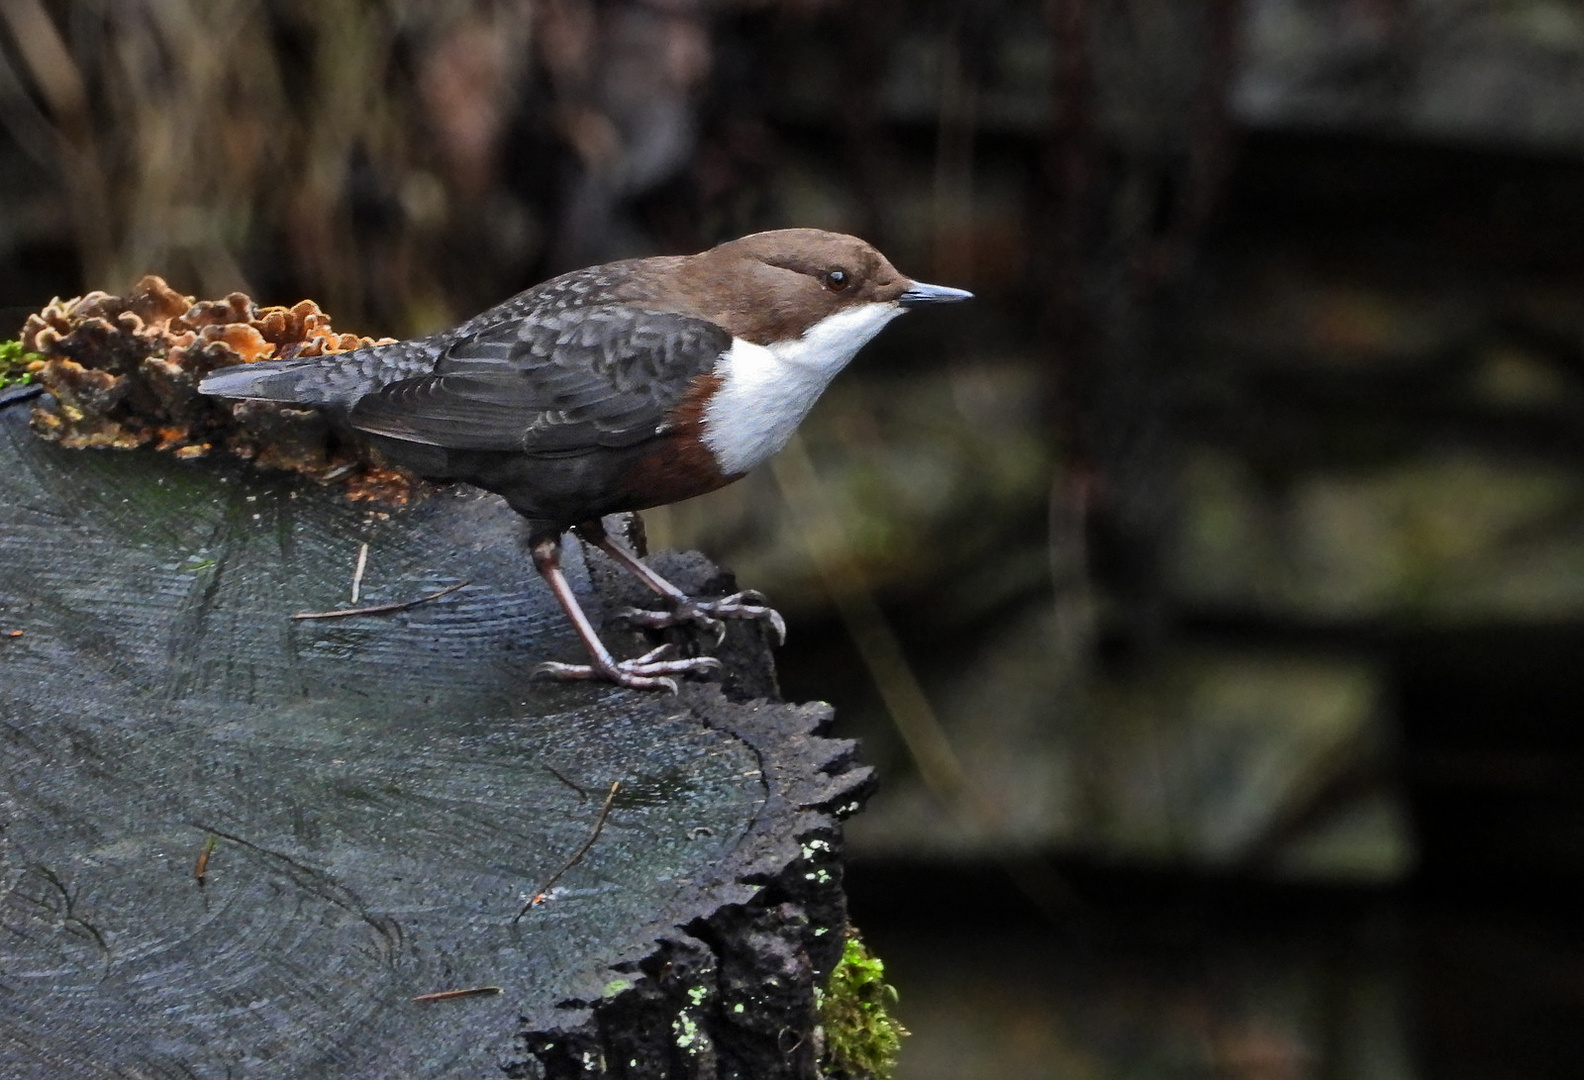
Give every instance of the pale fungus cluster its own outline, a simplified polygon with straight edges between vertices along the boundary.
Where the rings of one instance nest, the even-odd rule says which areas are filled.
[[[196,390],[200,377],[217,368],[264,360],[316,356],[379,344],[383,341],[334,331],[329,317],[310,299],[289,307],[259,307],[246,295],[237,291],[220,300],[197,301],[172,289],[163,279],[149,274],[122,297],[98,291],[67,300],[56,299],[24,323],[21,347],[38,357],[29,364],[33,379],[47,392],[33,412],[33,428],[40,436],[70,447],[132,448],[150,445],[184,458],[199,457],[221,448],[262,468],[297,472],[318,480],[344,482],[350,497],[400,504],[410,496],[413,477],[384,463],[362,444],[341,438],[318,412],[255,401],[232,402],[201,396]]]

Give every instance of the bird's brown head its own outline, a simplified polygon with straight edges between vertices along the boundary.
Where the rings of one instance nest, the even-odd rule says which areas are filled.
[[[803,227],[750,234],[680,261],[677,286],[691,308],[755,345],[797,338],[821,320],[858,305],[881,303],[904,307],[969,298],[968,292],[915,282],[902,274],[873,246],[854,236]]]

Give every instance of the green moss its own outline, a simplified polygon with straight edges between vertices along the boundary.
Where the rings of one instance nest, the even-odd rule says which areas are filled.
[[[30,364],[43,359],[41,355],[25,350],[19,340],[0,342],[0,390],[19,385],[24,385],[32,382],[33,376],[27,369]]]
[[[894,1070],[902,1038],[909,1033],[887,1010],[897,999],[896,989],[885,983],[883,961],[869,953],[856,933],[849,930],[842,957],[832,970],[825,992],[819,995],[819,1011],[825,1038],[825,1072],[855,1080],[888,1080]]]

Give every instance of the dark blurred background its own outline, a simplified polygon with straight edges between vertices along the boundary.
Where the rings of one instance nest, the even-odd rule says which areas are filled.
[[[828,699],[882,773],[884,790],[850,827],[853,917],[888,963],[910,1028],[901,1078],[1523,1078],[1584,1076],[1584,16],[1579,0],[916,0],[0,0],[0,314],[10,328],[52,296],[124,289],[146,271],[203,298],[242,288],[264,304],[316,298],[346,331],[409,336],[459,320],[550,274],[618,256],[692,251],[755,229],[804,224],[861,233],[912,276],[975,290],[974,304],[905,318],[867,349],[772,468],[712,497],[649,514],[652,543],[709,550],[792,618],[780,674],[788,697]]]

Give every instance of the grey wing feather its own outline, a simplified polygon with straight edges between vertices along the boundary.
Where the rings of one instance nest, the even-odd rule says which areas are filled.
[[[622,306],[604,306],[551,312],[538,319],[497,323],[453,340],[442,351],[431,374],[400,380],[358,399],[349,417],[355,429],[396,439],[459,450],[512,451],[549,456],[632,445],[655,436],[667,413],[681,400],[695,376],[709,372],[732,341],[727,331],[706,321],[672,313],[648,312]]]

